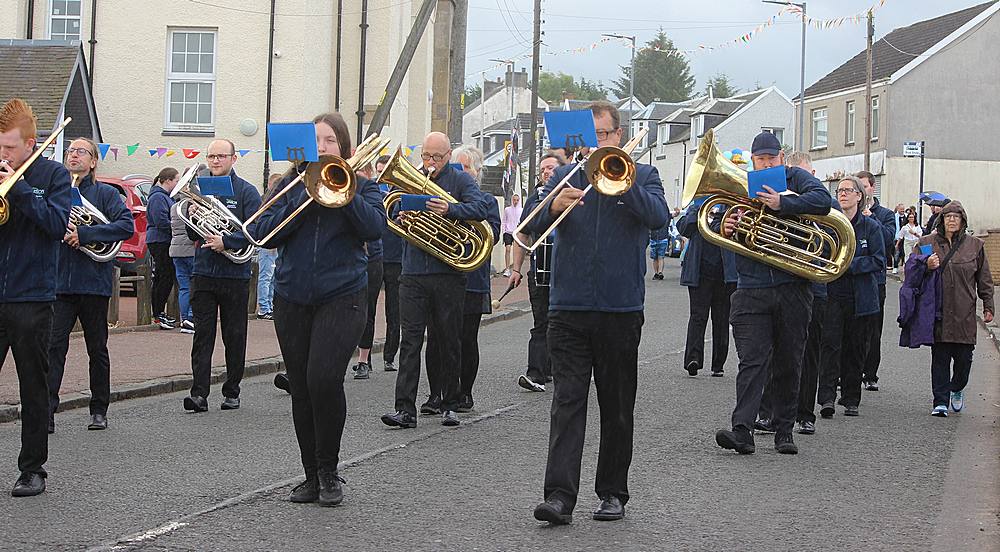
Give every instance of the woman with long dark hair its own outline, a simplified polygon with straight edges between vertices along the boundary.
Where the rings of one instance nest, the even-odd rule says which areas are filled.
[[[358,176],[356,194],[350,203],[340,208],[328,208],[314,202],[278,233],[268,246],[281,248],[274,277],[274,318],[276,334],[286,367],[292,402],[292,415],[306,480],[291,491],[290,500],[298,503],[317,502],[325,507],[340,504],[344,496],[337,468],[347,408],[344,386],[345,373],[365,326],[367,307],[367,284],[365,242],[380,238],[386,223],[381,194],[375,182]],[[319,154],[347,157],[351,154],[351,141],[344,119],[338,113],[326,113],[314,119]],[[256,231],[258,239],[268,234],[308,199],[304,186],[298,185],[277,201],[258,221]],[[306,168],[304,163],[289,171],[274,187],[280,190]]]

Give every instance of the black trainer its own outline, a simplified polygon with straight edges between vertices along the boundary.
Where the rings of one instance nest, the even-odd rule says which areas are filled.
[[[822,418],[829,419],[833,417],[835,413],[835,407],[832,402],[828,402],[823,404],[821,409],[820,414]]]
[[[536,520],[548,522],[554,525],[564,525],[572,523],[572,513],[561,500],[555,499],[550,499],[539,504],[534,510],[533,515]]]
[[[754,426],[755,431],[767,434],[776,432],[774,428],[773,423],[770,419],[766,418],[761,418],[755,421]]]
[[[340,505],[343,500],[343,493],[342,484],[347,482],[338,475],[336,471],[325,472],[320,470],[318,478],[319,480],[319,493],[317,502],[322,506],[328,507]]]
[[[700,369],[700,364],[696,361],[692,361],[687,364],[685,368],[687,372],[690,377],[695,377]]]
[[[442,402],[440,397],[428,397],[427,401],[420,406],[420,414],[433,415],[438,415],[442,413]]]
[[[185,410],[196,412],[204,412],[208,411],[208,403],[205,397],[197,396],[184,397],[183,404]]]
[[[307,477],[305,481],[293,488],[289,496],[289,500],[294,503],[309,503],[317,501],[319,497],[319,484],[317,476]]]
[[[290,393],[290,387],[288,377],[286,373],[277,373],[274,377],[273,383],[275,387],[288,393]]]
[[[469,393],[468,395],[463,395],[457,406],[456,411],[460,413],[466,413],[471,411],[474,407],[474,401]]]
[[[740,454],[753,454],[755,451],[755,446],[753,436],[748,430],[719,430],[716,434],[716,441],[719,446],[725,449],[734,450]]]
[[[380,419],[385,425],[403,428],[415,428],[417,424],[417,420],[415,416],[407,412],[399,411],[383,415]]]
[[[793,440],[792,433],[783,433],[781,434],[776,434],[775,439],[775,449],[778,453],[785,454],[798,454],[798,449]]]

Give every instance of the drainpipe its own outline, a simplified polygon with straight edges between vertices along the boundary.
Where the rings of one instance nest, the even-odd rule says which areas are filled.
[[[357,117],[357,128],[355,136],[359,143],[363,134],[364,115],[365,117],[364,103],[365,68],[368,21],[367,15],[368,7],[368,0],[362,0],[362,7],[361,22],[359,26],[361,30],[360,43],[359,85],[359,91],[358,108],[356,113]]]
[[[93,82],[94,68],[96,64],[95,59],[95,50],[97,42],[96,37],[97,5],[97,0],[92,0],[91,17],[91,30],[89,43],[90,47],[89,66],[89,84],[92,91],[93,89]]]
[[[274,49],[275,16],[276,0],[271,0],[270,5],[270,18],[267,57],[266,93],[264,144],[263,183],[262,187],[266,191],[269,174],[269,166],[270,156],[268,152],[269,148],[269,139],[268,124],[271,120],[272,88]]]
[[[34,0],[28,0],[27,9],[27,17],[25,39],[32,39],[33,35],[33,30],[34,8],[35,4]]]
[[[342,57],[341,55],[342,51],[343,14],[343,0],[338,0],[337,5],[336,49],[335,74],[335,95],[334,110],[339,112],[341,103],[340,97]]]

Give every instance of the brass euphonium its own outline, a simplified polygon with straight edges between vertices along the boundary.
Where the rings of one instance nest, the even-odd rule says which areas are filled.
[[[313,202],[328,208],[338,208],[346,205],[352,201],[357,189],[357,178],[355,172],[374,162],[378,157],[382,149],[388,145],[389,140],[372,134],[358,145],[353,156],[348,159],[333,155],[321,155],[316,162],[310,162],[304,171],[271,197],[254,213],[244,222],[242,228],[249,241],[259,247],[264,247],[279,232]],[[300,182],[305,186],[308,197],[299,207],[282,221],[269,233],[258,241],[247,230],[248,226],[261,216],[282,197]]]
[[[393,208],[404,194],[423,194],[436,196],[450,203],[458,203],[449,193],[433,182],[403,157],[401,149],[397,149],[377,180],[394,188],[384,199],[388,227],[395,233],[417,247],[458,271],[469,272],[477,269],[489,259],[493,244],[493,232],[489,225],[482,221],[471,221],[451,220],[430,211],[419,211],[408,213],[401,223],[392,218]]]
[[[178,216],[203,239],[209,236],[224,236],[243,232],[241,221],[217,198],[204,195],[192,188],[200,165],[196,164],[186,170],[169,195],[173,198],[181,197],[177,202]],[[238,250],[225,250],[221,253],[237,265],[251,261],[256,250],[252,244]]]
[[[681,204],[688,205],[696,198],[708,196],[698,211],[698,230],[708,242],[768,265],[818,283],[826,283],[837,279],[848,269],[853,258],[856,245],[852,223],[842,213],[833,209],[826,215],[799,215],[781,216],[767,212],[759,200],[748,198],[748,174],[723,156],[714,142],[714,131],[708,130],[700,143],[697,154],[686,177]],[[737,209],[743,212],[732,235],[726,238],[720,230],[713,229],[711,224],[712,212],[724,209],[723,222]]]
[[[80,193],[81,206],[71,206],[69,221],[77,227],[101,224],[109,224],[109,219]],[[106,243],[99,242],[87,244],[81,244],[80,250],[95,261],[101,263],[111,261],[115,259],[122,246],[122,241]],[[72,174],[72,185],[74,188],[80,178],[78,174]]]

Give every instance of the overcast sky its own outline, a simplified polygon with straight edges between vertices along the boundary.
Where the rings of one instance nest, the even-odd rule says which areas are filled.
[[[562,72],[608,84],[620,75],[619,65],[628,65],[630,50],[626,43],[609,42],[585,54],[543,55],[547,51],[557,51],[589,45],[601,39],[601,33],[636,35],[638,44],[645,44],[661,26],[678,49],[695,49],[699,44],[717,45],[743,35],[773,16],[782,7],[751,0],[622,0],[613,3],[590,0],[543,0],[543,41],[541,62],[543,71]],[[740,90],[752,89],[757,82],[762,86],[776,85],[790,98],[799,92],[801,22],[792,14],[785,14],[773,25],[755,36],[750,42],[688,57],[699,89],[713,75],[724,72]],[[481,81],[481,72],[488,67],[487,78],[494,79],[504,74],[489,58],[508,59],[531,53],[533,0],[470,0],[466,81],[471,84]],[[865,24],[845,23],[842,27],[822,30],[809,26],[806,43],[806,87],[865,48]],[[875,13],[875,40],[894,29],[982,3],[982,0],[888,0]],[[854,15],[875,4],[877,0],[817,0],[808,2],[807,11],[812,18],[829,19]],[[517,68],[531,68],[530,58],[518,62]]]

